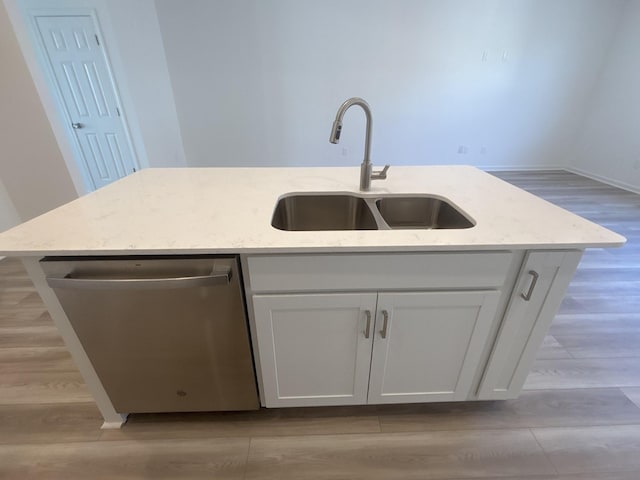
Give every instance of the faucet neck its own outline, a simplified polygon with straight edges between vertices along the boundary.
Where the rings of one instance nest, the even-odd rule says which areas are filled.
[[[373,167],[370,161],[367,163],[364,159],[361,165],[360,176],[360,191],[366,191],[370,190],[372,177],[372,171]]]
[[[334,124],[336,126],[341,126],[343,117],[346,111],[352,106],[357,105],[363,109],[366,117],[366,127],[364,153],[363,165],[371,165],[370,154],[371,135],[372,127],[372,117],[370,108],[368,104],[364,99],[358,97],[354,97],[347,100],[339,107]],[[333,133],[330,141],[335,144],[339,138],[339,132],[337,137]],[[341,130],[338,127],[338,132]],[[336,129],[334,126],[334,132]]]

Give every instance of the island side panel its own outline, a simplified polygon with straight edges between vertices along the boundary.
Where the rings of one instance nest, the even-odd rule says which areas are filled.
[[[583,254],[583,250],[569,251],[529,251],[523,265],[487,366],[478,391],[478,398],[482,400],[516,398],[521,391],[539,348],[558,310]]]
[[[266,402],[264,392],[264,386],[257,335],[253,302],[253,292],[251,287],[250,276],[248,261],[248,255],[242,253],[240,257],[242,277],[243,277],[244,295],[246,309],[249,325],[249,332],[251,343],[254,366],[258,388],[259,400],[262,407],[266,407]]]
[[[22,257],[21,260],[33,283],[49,312],[86,384],[94,399],[104,419],[102,429],[119,428],[126,422],[127,415],[116,412],[100,380],[54,292],[47,284],[45,274],[40,265],[40,257]]]

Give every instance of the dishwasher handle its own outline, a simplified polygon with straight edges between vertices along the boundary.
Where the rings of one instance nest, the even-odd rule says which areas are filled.
[[[51,276],[47,277],[47,283],[51,288],[68,289],[82,289],[105,290],[128,289],[152,289],[185,288],[220,286],[225,286],[229,285],[231,277],[231,269],[225,272],[213,272],[209,275],[199,276],[173,277],[165,278],[74,278],[69,275],[63,277]]]

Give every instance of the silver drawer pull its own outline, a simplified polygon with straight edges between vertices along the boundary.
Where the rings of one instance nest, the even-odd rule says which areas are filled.
[[[532,276],[532,280],[528,290],[526,294],[525,293],[521,293],[521,297],[526,301],[530,300],[536,285],[539,276],[537,272],[533,270],[531,270],[527,273]]]
[[[366,319],[366,327],[365,329],[364,336],[366,339],[370,338],[371,317],[371,311],[366,309],[365,313]]]
[[[231,269],[226,272],[202,276],[175,277],[165,278],[118,278],[114,279],[110,278],[74,278],[69,276],[59,277],[51,276],[46,278],[48,285],[53,288],[70,289],[92,289],[96,290],[119,289],[152,289],[175,288],[185,288],[204,287],[222,285],[228,285],[231,278]]]
[[[389,315],[387,310],[382,310],[383,320],[383,327],[380,331],[381,338],[385,339],[387,335],[387,332]]]

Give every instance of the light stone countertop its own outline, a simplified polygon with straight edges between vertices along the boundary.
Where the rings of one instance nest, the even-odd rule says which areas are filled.
[[[271,226],[271,218],[278,198],[287,193],[333,191],[358,193],[359,167],[275,168],[201,168],[145,169],[0,234],[0,255],[15,256],[58,255],[248,253],[437,251],[456,250],[579,248],[617,246],[626,242],[624,237],[547,202],[474,167],[466,166],[438,166],[408,167],[392,166],[385,181],[373,181],[369,196],[392,193],[429,194],[445,197],[474,220],[477,224],[469,229],[427,230],[331,231],[295,232],[281,231]]]

